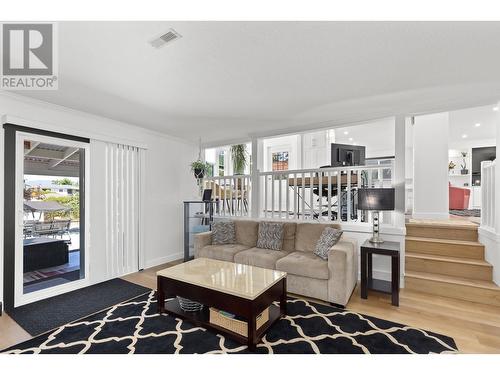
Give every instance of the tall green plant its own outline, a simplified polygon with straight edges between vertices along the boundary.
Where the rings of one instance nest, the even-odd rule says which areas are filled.
[[[63,211],[47,212],[43,215],[45,220],[52,220],[56,217],[74,219],[78,220],[80,216],[80,208],[79,193],[69,196],[62,196],[48,197],[42,200],[45,201],[54,201],[59,203],[62,205],[71,207],[70,211]]]
[[[240,144],[236,145],[232,145],[230,149],[233,167],[234,174],[243,174],[246,166],[248,162],[248,153],[245,144]]]

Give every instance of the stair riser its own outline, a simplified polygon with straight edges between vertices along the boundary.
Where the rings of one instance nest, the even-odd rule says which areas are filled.
[[[474,286],[460,285],[438,281],[421,279],[407,276],[405,279],[405,288],[407,289],[440,296],[458,299],[473,302],[496,306],[500,306],[500,290],[494,290],[472,287]]]
[[[460,277],[479,280],[492,281],[492,266],[487,266],[475,265],[429,259],[421,259],[406,256],[406,270],[410,271],[414,271]]]
[[[406,227],[407,232],[407,236],[416,237],[430,238],[447,239],[453,240],[474,241],[478,241],[478,235],[477,230],[470,230],[459,228],[426,227],[410,226]]]
[[[445,256],[476,259],[480,260],[484,260],[484,246],[472,246],[457,244],[451,244],[431,242],[427,242],[410,240],[406,240],[405,248],[407,252],[415,252],[423,254],[427,254]]]

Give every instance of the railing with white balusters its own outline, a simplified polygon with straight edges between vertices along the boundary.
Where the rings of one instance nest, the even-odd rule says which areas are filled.
[[[212,199],[218,202],[216,209],[215,216],[219,216],[223,217],[230,216],[250,216],[252,183],[250,175],[235,175],[231,176],[209,177],[203,179],[203,189],[212,189]]]
[[[371,212],[357,210],[357,192],[359,188],[378,187],[393,187],[393,163],[381,165],[361,166],[262,172],[258,172],[258,181],[252,181],[250,175],[215,177],[204,178],[203,187],[212,189],[212,197],[219,202],[216,216],[248,216],[286,220],[301,220],[369,223],[372,219]],[[258,187],[257,206],[258,212],[251,214],[252,186]],[[385,223],[393,223],[393,212],[383,212],[381,220]]]
[[[268,218],[302,220],[356,222],[371,222],[371,213],[357,209],[357,192],[359,188],[378,187],[392,187],[393,164],[384,165],[360,166],[265,172],[259,173],[260,193],[260,216]],[[384,223],[392,223],[392,213],[385,213],[383,219]]]
[[[494,231],[496,222],[495,211],[495,169],[496,161],[483,161],[481,165],[481,227]]]

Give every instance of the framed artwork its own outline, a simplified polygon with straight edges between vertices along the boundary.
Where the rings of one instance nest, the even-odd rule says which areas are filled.
[[[276,152],[272,153],[272,171],[277,171],[288,170],[289,168],[289,152],[287,151],[282,151],[280,152]]]

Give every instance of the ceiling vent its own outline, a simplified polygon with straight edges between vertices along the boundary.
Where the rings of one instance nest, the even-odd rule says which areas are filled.
[[[150,41],[150,44],[155,48],[160,48],[166,45],[167,44],[169,44],[182,37],[178,32],[173,29],[169,29],[169,31],[154,39]]]

